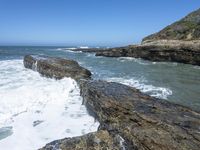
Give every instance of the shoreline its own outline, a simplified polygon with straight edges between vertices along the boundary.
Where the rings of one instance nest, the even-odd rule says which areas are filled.
[[[79,78],[77,81],[81,90],[81,95],[83,98],[83,102],[88,110],[100,123],[99,130],[96,132],[87,134],[80,137],[67,138],[60,140],[54,141],[46,145],[41,150],[58,148],[63,149],[89,149],[91,148],[96,149],[100,148],[115,149],[131,149],[135,148],[140,149],[144,149],[148,147],[148,149],[174,149],[172,148],[181,149],[197,149],[200,145],[200,129],[198,128],[200,125],[200,113],[192,110],[188,108],[146,95],[137,90],[136,89],[119,83],[102,81],[100,80],[96,81],[88,78],[84,79]],[[53,60],[59,60],[59,58],[52,58],[50,57],[46,59],[42,59],[42,64],[51,64]],[[47,69],[54,74],[54,66]],[[40,62],[41,57],[31,57]],[[30,60],[25,59],[25,64]],[[42,68],[44,74],[46,68]],[[69,75],[73,78],[73,74]],[[57,64],[53,61],[55,66]],[[73,70],[75,68],[69,67]],[[189,117],[184,117],[186,115]]]

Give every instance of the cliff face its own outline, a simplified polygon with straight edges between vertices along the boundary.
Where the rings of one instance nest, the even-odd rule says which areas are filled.
[[[144,38],[143,41],[148,41],[161,40],[165,39],[163,40],[200,40],[200,9],[197,10],[191,13],[179,21],[176,22],[171,25],[170,25],[166,27],[162,30],[157,33],[151,35]]]

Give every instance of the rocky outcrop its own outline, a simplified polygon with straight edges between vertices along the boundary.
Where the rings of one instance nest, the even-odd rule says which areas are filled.
[[[65,59],[60,58],[43,56],[33,55],[28,55],[24,57],[24,66],[27,68],[32,69],[37,71],[41,74],[48,77],[53,78],[60,79],[64,77],[70,77],[78,81],[80,79],[89,79],[91,75],[91,72],[88,70],[80,66],[76,61]]]
[[[183,63],[187,64],[200,65],[200,42],[187,42],[173,41],[169,42],[172,44],[169,44],[163,41],[155,42],[154,40],[154,42],[142,44],[140,45],[131,45],[126,47],[122,47],[110,49],[106,51],[98,51],[95,56],[115,57],[130,57],[141,58],[146,60],[155,61],[163,61],[176,62]]]
[[[102,149],[109,150],[123,150],[124,146],[124,142],[122,138],[121,140],[121,137],[116,135],[111,135],[108,131],[104,130],[100,130],[100,131],[94,133],[90,133],[86,135],[78,137],[71,138],[67,138],[55,141],[48,144],[44,147],[39,150],[101,150],[99,149],[104,150]]]
[[[156,99],[144,94],[137,90],[128,86],[117,83],[101,81],[89,81],[81,84],[81,95],[83,96],[85,104],[91,113],[98,119],[101,124],[100,129],[105,129],[118,135],[123,139],[124,139],[124,143],[127,143],[127,149],[152,150],[170,150],[174,149],[187,150],[187,149],[198,150],[200,146],[200,114],[187,108],[174,104],[168,102],[164,100]]]
[[[114,150],[112,149],[121,150],[169,150],[175,149],[178,150],[199,150],[200,144],[200,113],[193,111],[188,108],[178,105],[170,103],[164,100],[157,99],[144,94],[134,88],[124,85],[118,83],[102,81],[83,80],[80,82],[81,94],[83,96],[84,102],[90,114],[94,116],[100,123],[99,131],[78,137],[64,139],[52,142],[46,145],[42,150],[51,150],[56,149],[67,150],[71,149],[80,150],[96,150],[103,149]]]

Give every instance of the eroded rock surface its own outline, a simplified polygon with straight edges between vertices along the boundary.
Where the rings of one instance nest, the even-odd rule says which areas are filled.
[[[83,96],[85,104],[91,113],[98,119],[101,124],[100,129],[103,129],[121,136],[125,141],[128,145],[127,149],[152,150],[170,150],[174,149],[181,150],[199,150],[200,146],[200,114],[182,106],[170,103],[164,100],[156,99],[144,94],[137,90],[128,86],[117,83],[111,83],[103,81],[89,81],[81,84],[81,95]]]
[[[111,135],[108,131],[104,130],[100,130],[100,131],[94,133],[90,133],[83,136],[71,138],[67,138],[55,141],[48,144],[44,147],[39,150],[101,150],[121,150],[119,149],[123,150],[125,148],[125,144],[122,138],[118,135]]]
[[[64,59],[60,58],[43,56],[33,55],[28,55],[24,57],[24,66],[27,68],[32,69],[37,71],[41,74],[48,77],[53,78],[60,79],[64,77],[70,77],[78,81],[80,79],[89,79],[91,75],[91,72],[88,70],[80,66],[76,61],[72,60]]]
[[[97,51],[96,56],[116,57],[128,57],[141,58],[146,60],[155,61],[163,61],[176,62],[190,64],[196,65],[200,65],[200,41],[192,44],[192,42],[174,41],[169,44],[166,41],[165,43],[161,41],[154,41],[154,42],[142,44],[140,45],[133,45],[125,47],[113,48],[106,51]]]
[[[80,82],[81,94],[84,98],[84,102],[90,114],[94,116],[100,123],[99,131],[78,137],[68,138],[52,142],[48,144],[40,150],[52,150],[56,149],[67,150],[73,149],[78,150],[97,150],[101,149],[114,150],[165,150],[199,150],[200,146],[200,113],[191,110],[191,109],[149,96],[142,93],[137,89],[124,85],[118,83],[102,81],[83,80]]]

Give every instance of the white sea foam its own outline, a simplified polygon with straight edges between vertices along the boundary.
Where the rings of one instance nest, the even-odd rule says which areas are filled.
[[[154,97],[165,99],[167,99],[168,96],[172,95],[172,91],[168,88],[162,87],[156,87],[152,85],[150,85],[143,83],[144,82],[136,79],[131,78],[133,79],[116,78],[110,78],[106,80],[110,81],[117,82],[127,85],[134,87],[138,89],[142,92],[150,95]]]
[[[200,69],[200,66],[193,66],[194,69]]]
[[[70,47],[72,48],[57,48],[57,50],[73,50],[78,49],[74,47]]]
[[[82,99],[79,95],[79,89],[75,81],[70,78],[66,78],[61,80],[57,80],[41,77],[38,73],[23,67],[22,60],[7,60],[5,61],[0,61],[0,130],[0,144],[0,149],[5,150],[28,150],[37,149],[54,140],[66,137],[78,136],[90,132],[96,131],[99,123],[94,121],[94,118],[88,115],[85,106],[82,105]],[[1,135],[6,133],[7,132],[7,137],[3,135],[3,139]],[[5,133],[1,133],[2,130]]]
[[[58,51],[65,51],[75,53],[82,53],[82,51],[74,51],[74,50],[78,49],[74,47],[70,48],[57,48]]]
[[[89,47],[87,46],[81,46],[78,48],[83,49],[89,49]]]
[[[147,61],[142,60],[142,59],[131,57],[121,57],[117,58],[120,62],[131,61],[135,62],[142,65],[147,65],[151,64]]]

